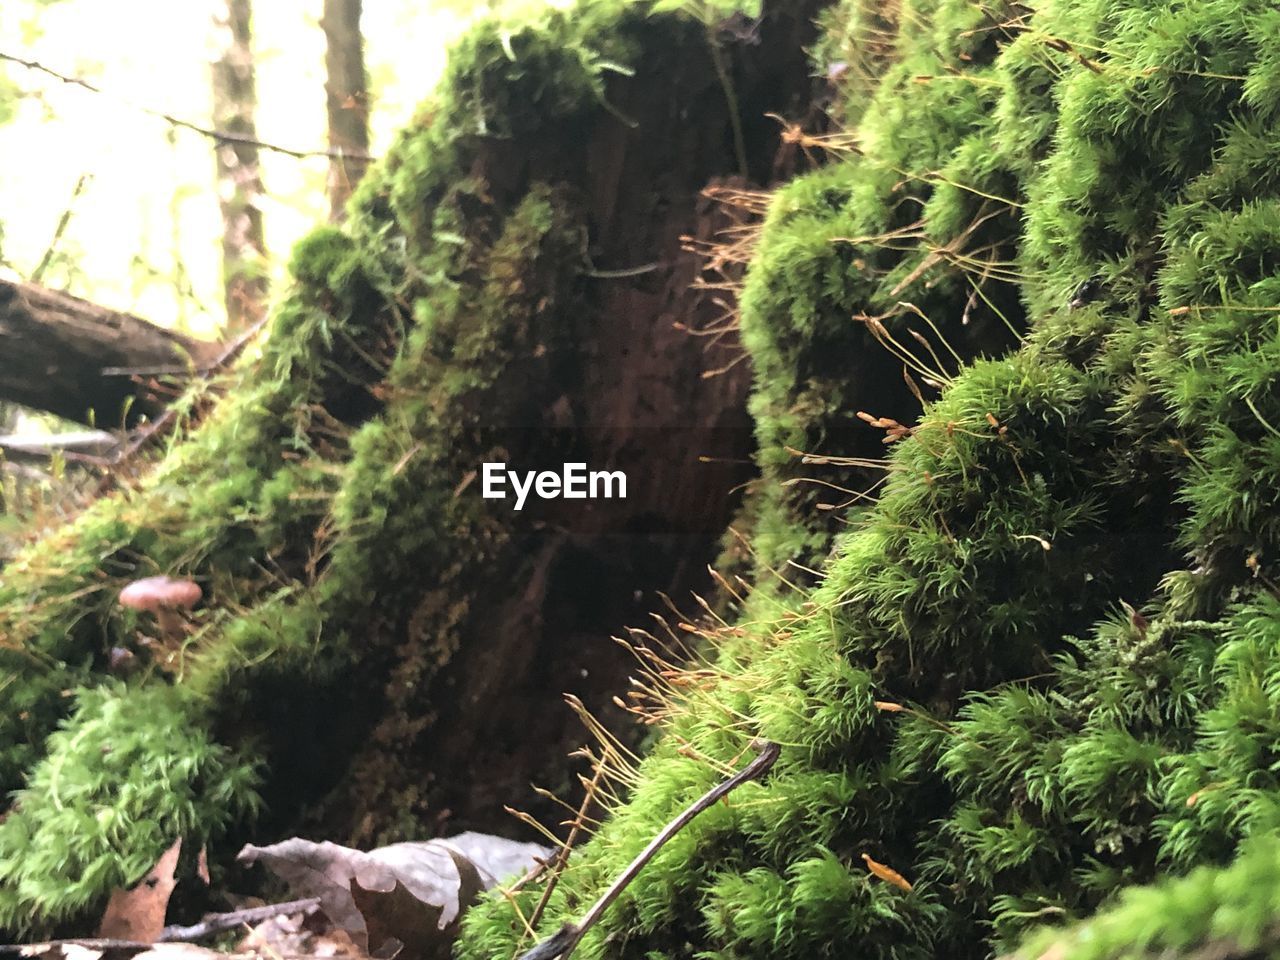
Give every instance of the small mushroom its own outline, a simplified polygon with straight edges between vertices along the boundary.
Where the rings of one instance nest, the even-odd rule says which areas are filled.
[[[140,611],[149,611],[154,613],[164,641],[174,641],[183,635],[183,619],[180,612],[191,609],[203,596],[202,588],[194,581],[177,579],[164,575],[140,579],[129,584],[120,592],[119,599],[121,606]]]

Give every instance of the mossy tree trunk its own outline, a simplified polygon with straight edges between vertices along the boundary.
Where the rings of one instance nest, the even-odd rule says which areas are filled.
[[[546,359],[532,376],[510,368],[497,386],[502,398],[484,418],[483,437],[517,469],[575,461],[622,470],[628,476],[628,500],[609,504],[560,500],[527,506],[519,516],[500,503],[505,544],[476,570],[476,579],[446,591],[413,585],[370,625],[367,669],[394,678],[374,710],[351,706],[374,721],[369,742],[356,748],[346,783],[330,800],[325,828],[370,843],[429,820],[442,829],[504,829],[503,805],[515,798],[549,823],[559,819],[552,804],[528,794],[530,781],[559,788],[568,774],[563,758],[583,741],[581,723],[561,700],[571,693],[618,734],[633,740],[639,732],[614,703],[635,662],[609,638],[648,621],[661,592],[677,598],[712,587],[706,573],[747,479],[754,440],[745,407],[751,367],[741,363],[718,375],[742,350],[733,340],[710,349],[687,331],[709,325],[722,309],[693,285],[704,263],[682,238],[712,239],[731,222],[699,194],[737,171],[733,127],[700,24],[657,20],[643,31],[667,38],[635,63],[635,76],[612,76],[604,95],[608,108],[563,118],[513,115],[519,134],[481,138],[468,172],[476,186],[465,217],[473,227],[545,183],[555,184],[554,202],[584,230],[556,347],[546,342]],[[762,24],[763,43],[729,48],[754,183],[766,184],[781,150],[780,127],[765,114],[806,115],[814,87],[802,51],[813,36],[814,3],[771,12]],[[449,632],[456,637],[431,682],[414,679],[434,638],[419,631],[464,594],[476,599]],[[371,816],[362,800],[372,783],[400,809]],[[521,412],[505,420],[499,410],[514,400]]]

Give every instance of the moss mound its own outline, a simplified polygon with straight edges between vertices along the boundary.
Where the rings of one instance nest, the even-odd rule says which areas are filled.
[[[1153,960],[1158,957],[1223,958],[1271,958],[1280,951],[1275,922],[1280,905],[1275,901],[1280,882],[1277,875],[1278,851],[1274,837],[1248,843],[1232,866],[1224,869],[1198,868],[1184,878],[1151,887],[1123,891],[1115,906],[1064,934],[1050,931],[1034,938],[1014,956],[1019,960],[1051,960],[1068,957],[1074,960]]]
[[[894,449],[877,503],[849,510],[817,587],[779,588],[772,577],[789,558],[822,556],[835,528],[784,485],[759,500],[760,589],[721,638],[718,677],[664,693],[667,734],[634,775],[634,789],[562,875],[538,927],[543,936],[577,915],[666,822],[762,736],[784,746],[773,774],[700,817],[641,874],[579,950],[582,957],[980,957],[1013,944],[1033,925],[1085,916],[1130,886],[1202,866],[1184,882],[1123,898],[1114,911],[1026,957],[1169,956],[1216,941],[1247,951],[1273,934],[1272,891],[1247,886],[1269,870],[1266,842],[1225,870],[1242,841],[1276,834],[1280,605],[1275,601],[1280,413],[1277,377],[1276,12],[1265,2],[980,4],[925,0],[884,8],[846,2],[829,19],[832,49],[892,30],[893,55],[870,101],[848,104],[860,152],[779,192],[747,284],[742,325],[758,371],[754,405],[767,477],[797,470],[784,445],[828,455],[859,409],[911,424],[913,417],[856,374],[867,350],[891,349],[915,377],[944,387]],[[470,916],[464,957],[508,956],[531,941],[522,922],[543,894],[536,885]],[[1023,325],[1028,331],[1008,357],[954,363],[970,330]],[[867,871],[864,854],[907,877],[909,892]]]

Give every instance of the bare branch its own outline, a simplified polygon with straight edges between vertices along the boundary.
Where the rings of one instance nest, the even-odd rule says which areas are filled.
[[[299,913],[308,915],[319,909],[320,898],[315,897],[245,909],[225,913],[206,915],[202,921],[191,926],[170,926],[163,929],[157,942],[190,942],[204,939],[229,930],[235,929],[245,924],[259,923],[277,916]]]
[[[369,155],[341,149],[299,150],[241,135],[206,127],[115,95],[84,79],[61,73],[40,63],[0,51],[0,61],[6,61],[33,71],[42,73],[68,85],[76,86],[93,93],[109,97],[147,115],[158,118],[175,127],[191,131],[214,140],[219,143],[250,146],[300,159],[313,157],[344,158],[371,162],[377,158]]]

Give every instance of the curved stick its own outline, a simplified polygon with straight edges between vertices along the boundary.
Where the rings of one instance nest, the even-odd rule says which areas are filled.
[[[553,935],[522,954],[517,960],[567,960],[583,936],[601,917],[605,911],[660,849],[665,844],[699,814],[745,782],[761,778],[773,765],[778,758],[781,749],[779,745],[770,741],[756,740],[751,744],[758,752],[757,757],[735,775],[716,785],[673,819],[640,853],[604,892],[579,921],[565,924]]]

